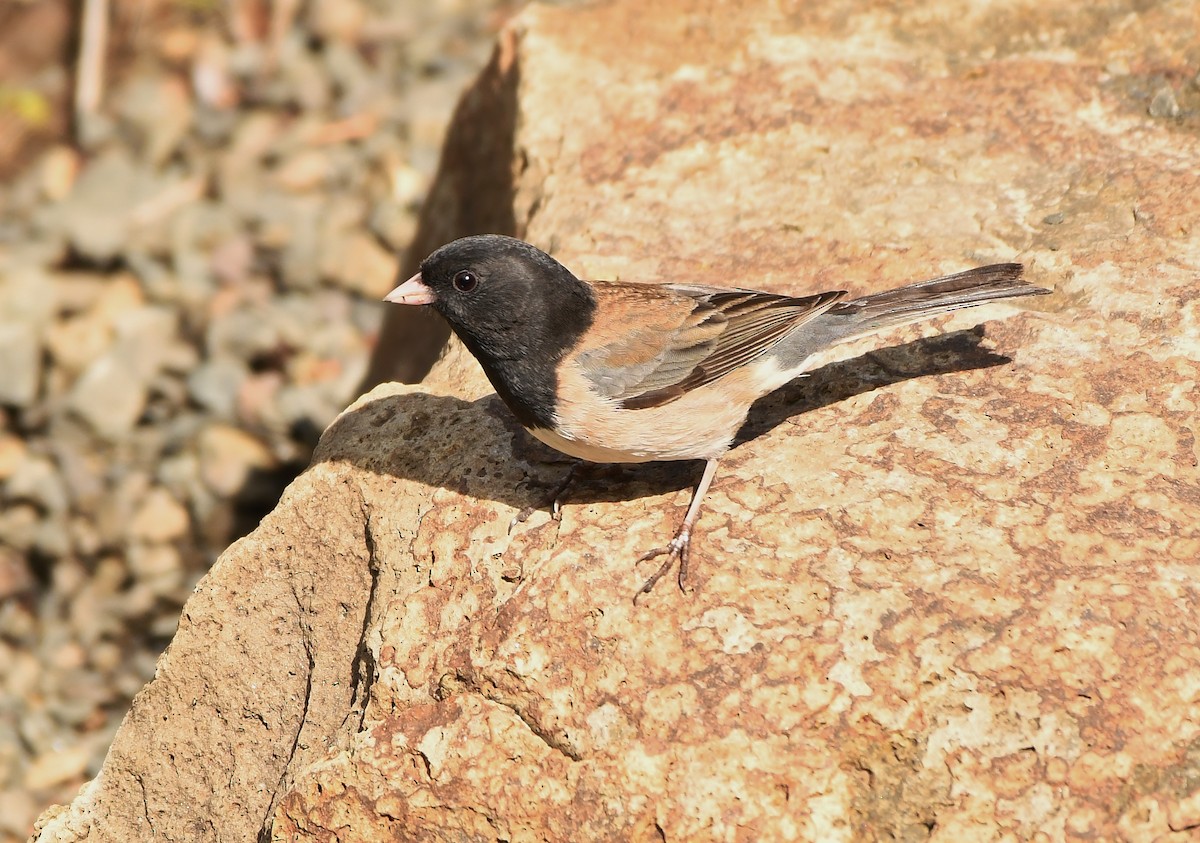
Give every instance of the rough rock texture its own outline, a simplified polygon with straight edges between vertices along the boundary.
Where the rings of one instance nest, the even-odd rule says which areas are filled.
[[[1195,621],[1200,564],[1200,445],[1195,432],[1200,357],[1200,143],[1193,4],[918,4],[897,9],[864,2],[780,4],[621,1],[567,11],[533,7],[516,21],[478,91],[490,86],[515,105],[511,153],[470,178],[445,171],[431,214],[499,200],[504,190],[474,192],[481,179],[510,186],[512,227],[586,274],[745,284],[789,292],[842,286],[860,293],[984,261],[1020,258],[1057,296],[953,316],[937,340],[899,330],[890,349],[834,362],[758,405],[743,444],[724,461],[696,531],[693,594],[662,587],[637,607],[629,599],[644,575],[630,560],[669,537],[699,470],[691,465],[601,468],[582,474],[558,523],[541,512],[508,536],[507,521],[561,476],[562,467],[518,429],[457,345],[419,386],[380,386],[327,430],[312,467],[258,532],[232,549],[202,584],[154,681],[138,699],[99,778],[74,805],[44,818],[39,841],[149,839],[252,840],[261,827],[275,840],[1192,840],[1200,829],[1200,629]],[[504,219],[503,206],[482,207],[472,219]]]

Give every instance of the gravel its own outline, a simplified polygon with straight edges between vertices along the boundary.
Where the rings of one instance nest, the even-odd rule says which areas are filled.
[[[459,93],[488,58],[495,29],[511,8],[495,0],[310,0],[273,36],[267,22],[237,13],[251,4],[225,4],[230,19],[220,20],[192,4],[167,4],[141,22],[136,55],[110,65],[102,111],[79,122],[73,137],[53,140],[15,178],[0,182],[0,763],[0,843],[25,839],[37,814],[52,802],[68,802],[98,767],[133,694],[153,676],[155,660],[174,632],[180,607],[218,553],[253,526],[307,461],[319,433],[356,394],[384,310],[378,299],[395,280],[396,250],[406,247],[437,161],[441,137]]]

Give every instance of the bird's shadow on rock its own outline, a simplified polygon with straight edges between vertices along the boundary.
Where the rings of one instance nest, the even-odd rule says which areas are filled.
[[[343,415],[323,434],[312,463],[345,461],[373,473],[398,477],[523,509],[547,505],[547,492],[559,485],[573,461],[537,441],[522,428],[494,394],[474,401],[416,392],[379,398]],[[788,419],[889,385],[914,378],[1003,365],[1012,360],[982,347],[983,326],[944,334],[873,351],[858,357],[825,365],[754,403],[734,447],[760,437]],[[585,504],[633,499],[689,488],[697,482],[701,468],[698,461],[615,465],[586,465],[576,475],[562,499],[564,504]],[[513,462],[523,463],[524,480],[513,477]]]
[[[735,441],[735,447],[757,438],[790,418],[847,400],[852,397],[910,379],[999,366],[1013,362],[1010,358],[983,347],[984,326],[978,325],[970,329],[950,332],[868,352],[860,356],[823,366],[758,400],[753,406]]]

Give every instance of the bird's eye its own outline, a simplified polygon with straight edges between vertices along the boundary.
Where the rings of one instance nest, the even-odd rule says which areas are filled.
[[[471,292],[478,284],[478,278],[476,274],[468,270],[461,270],[453,277],[453,285],[459,292]]]

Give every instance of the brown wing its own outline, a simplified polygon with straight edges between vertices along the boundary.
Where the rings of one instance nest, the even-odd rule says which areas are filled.
[[[847,294],[843,291],[832,291],[806,297],[795,298],[754,291],[665,284],[660,289],[687,304],[676,324],[645,330],[629,327],[609,343],[581,352],[575,360],[599,394],[617,401],[623,409],[641,409],[669,403],[691,390],[711,382],[760,356],[793,329],[831,307]]]

